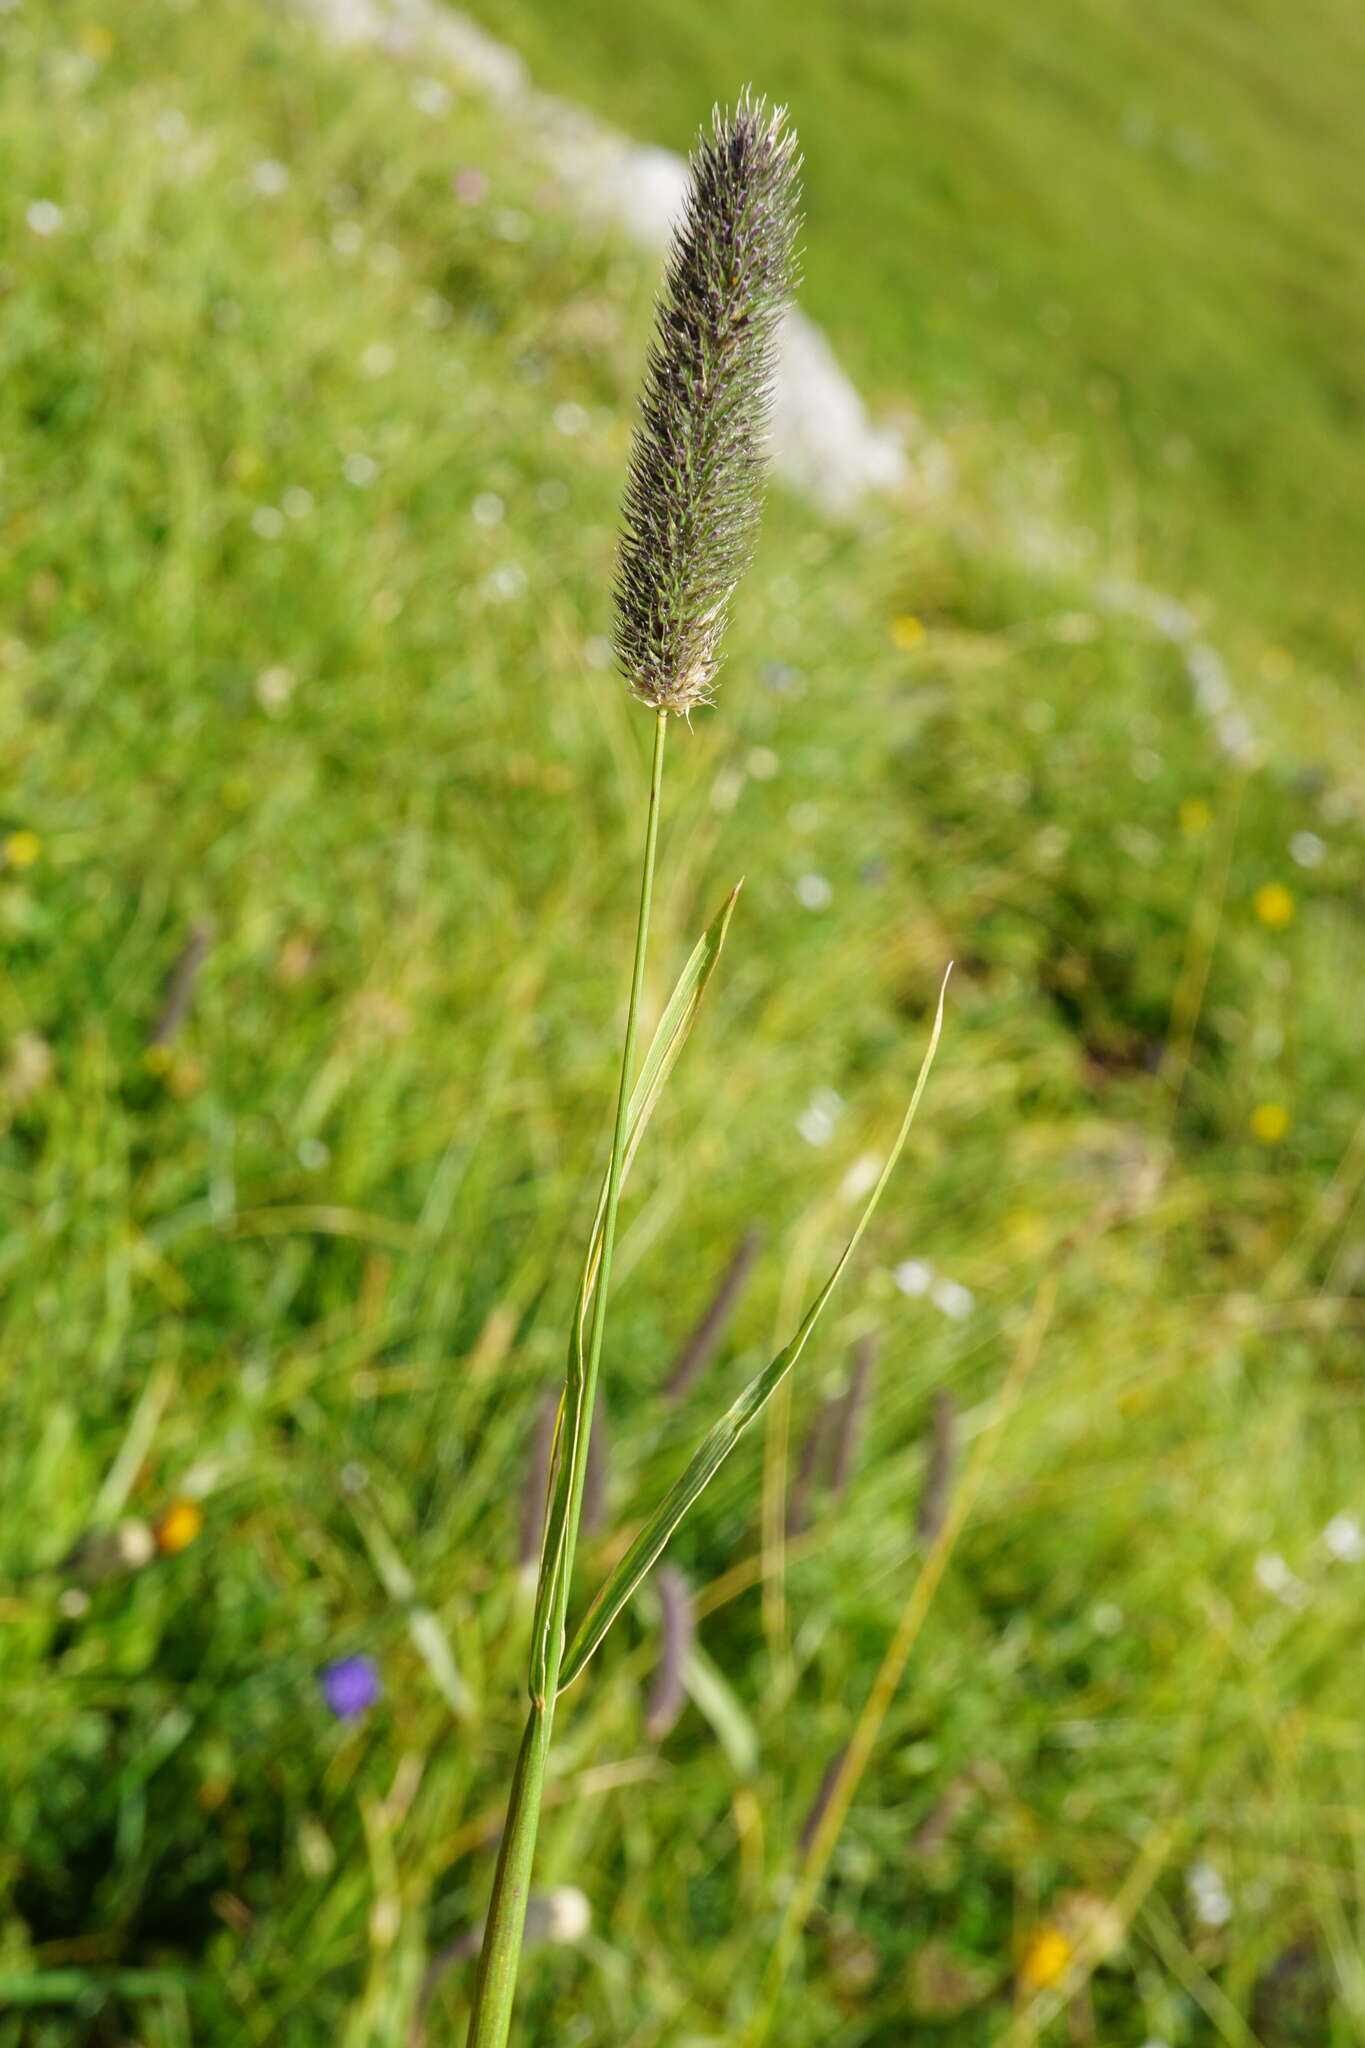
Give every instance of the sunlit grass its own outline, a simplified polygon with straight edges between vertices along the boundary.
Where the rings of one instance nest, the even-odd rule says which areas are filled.
[[[584,0],[566,36],[558,0],[473,0],[468,10],[524,53],[536,78],[637,135],[685,150],[703,105],[758,70],[792,106],[811,170],[806,302],[863,381],[934,434],[984,424],[992,468],[1007,423],[1030,470],[1033,521],[1043,523],[1036,476],[1054,472],[1070,518],[1110,562],[1212,607],[1251,694],[1280,732],[1325,755],[1350,737],[1365,630],[1356,565],[1365,540],[1354,456],[1361,412],[1365,274],[1351,201],[1365,171],[1356,106],[1365,41],[1351,0],[1300,8],[1161,0],[1143,9],[1056,0],[1004,16],[995,0],[866,0],[841,8],[742,0],[720,10],[681,0]],[[1295,673],[1290,723],[1281,694],[1285,664]]]
[[[630,258],[560,217],[542,175],[470,100],[419,119],[403,68],[347,62],[237,0],[204,18],[137,0],[92,55],[89,17],[4,16],[0,310],[0,766],[3,1482],[4,1916],[0,2042],[391,2042],[407,2029],[425,1959],[481,1913],[519,1711],[530,1616],[514,1563],[536,1408],[560,1369],[632,911],[627,843],[646,770],[638,714],[604,664],[605,590],[649,280]],[[1132,1902],[1127,1937],[1094,1977],[1101,2040],[1231,2039],[1225,2006],[1268,2042],[1347,2043],[1360,2028],[1359,1570],[1324,1534],[1359,1505],[1361,834],[1339,785],[1282,749],[1248,776],[1218,753],[1172,646],[1096,601],[1089,567],[1022,560],[1015,541],[1033,470],[1008,434],[931,519],[884,513],[853,535],[778,501],[735,624],[725,706],[675,758],[647,1009],[738,872],[748,875],[734,941],[637,1167],[617,1253],[618,1311],[605,1359],[611,1528],[628,1541],[715,1407],[759,1368],[841,1243],[918,1061],[944,958],[959,962],[932,1107],[790,1411],[792,1458],[865,1328],[882,1341],[861,1472],[836,1509],[818,1492],[801,1540],[763,1548],[761,1446],[735,1452],[678,1544],[712,1677],[657,1751],[642,1729],[658,1626],[646,1604],[624,1621],[559,1725],[543,1878],[588,1892],[596,1934],[537,1965],[525,2037],[591,2043],[724,2041],[751,2012],[822,1775],[848,1736],[920,1567],[916,1515],[933,1394],[955,1392],[963,1463],[984,1437],[1037,1283],[1067,1237],[1116,1196],[1132,1211],[1070,1258],[1044,1348],[997,1448],[851,1811],[780,2027],[787,2042],[900,2042],[925,1995],[923,1953],[952,1962],[960,2011],[922,2028],[957,2046],[1003,2035],[1016,1962],[1068,1893]],[[660,1387],[736,1243],[757,1220],[769,1237],[724,1347],[681,1407]],[[202,1531],[132,1575],[63,1563],[99,1513],[159,1524],[181,1499],[203,1507]],[[329,1714],[317,1673],[352,1653],[375,1658],[385,1697],[354,1724]],[[151,1047],[170,971],[200,918],[216,927],[183,1024]],[[432,2038],[465,2016],[467,1965],[435,1987]],[[1209,1865],[1232,1903],[1225,1925],[1203,1918],[1188,1873]]]

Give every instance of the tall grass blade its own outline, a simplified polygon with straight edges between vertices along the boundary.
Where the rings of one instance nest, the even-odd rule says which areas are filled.
[[[566,1385],[555,1434],[551,1479],[532,1632],[531,1697],[543,1698],[547,1679],[550,1621],[565,1550],[569,1501],[569,1481],[576,1445],[586,1420],[584,1341],[588,1314],[601,1257],[608,1185],[604,1176],[572,1320]],[[646,1052],[629,1101],[623,1176],[629,1170],[646,1126],[693,1025],[724,944],[742,883],[738,883],[698,942],[683,969]]]
[[[840,1258],[807,1311],[792,1341],[752,1380],[702,1442],[696,1453],[600,1590],[570,1642],[561,1670],[559,1690],[563,1691],[585,1667],[616,1618],[661,1555],[670,1538],[769,1397],[798,1360],[873,1215],[906,1143],[939,1044],[948,976],[944,976],[930,1039],[905,1117],[876,1184]]]

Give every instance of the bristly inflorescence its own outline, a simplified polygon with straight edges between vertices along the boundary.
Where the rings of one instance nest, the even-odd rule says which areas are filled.
[[[732,593],[752,554],[759,514],[779,325],[796,283],[800,157],[784,114],[744,92],[733,112],[714,111],[711,133],[701,133],[692,157],[689,195],[668,256],[624,497],[616,590],[615,649],[634,694],[658,709],[686,714],[710,698]]]

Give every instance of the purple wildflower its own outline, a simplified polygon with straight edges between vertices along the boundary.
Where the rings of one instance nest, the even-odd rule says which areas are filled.
[[[383,1689],[377,1665],[371,1656],[361,1653],[342,1657],[325,1666],[319,1674],[319,1683],[326,1705],[337,1719],[346,1722],[358,1720],[381,1698]]]

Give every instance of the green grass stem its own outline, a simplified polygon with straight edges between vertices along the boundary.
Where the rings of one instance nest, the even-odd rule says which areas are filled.
[[[548,1529],[540,1573],[553,1576],[546,1601],[547,1639],[536,1655],[546,1683],[535,1687],[511,1789],[507,1817],[495,1874],[468,2033],[468,2048],[502,2048],[509,2036],[564,1641],[566,1610],[580,1520],[595,1392],[603,1340],[616,1222],[626,1148],[630,1094],[650,921],[668,712],[660,710],[656,719],[634,956],[608,1176],[601,1250],[586,1357],[582,1428],[571,1436],[565,1525],[562,1534]]]

